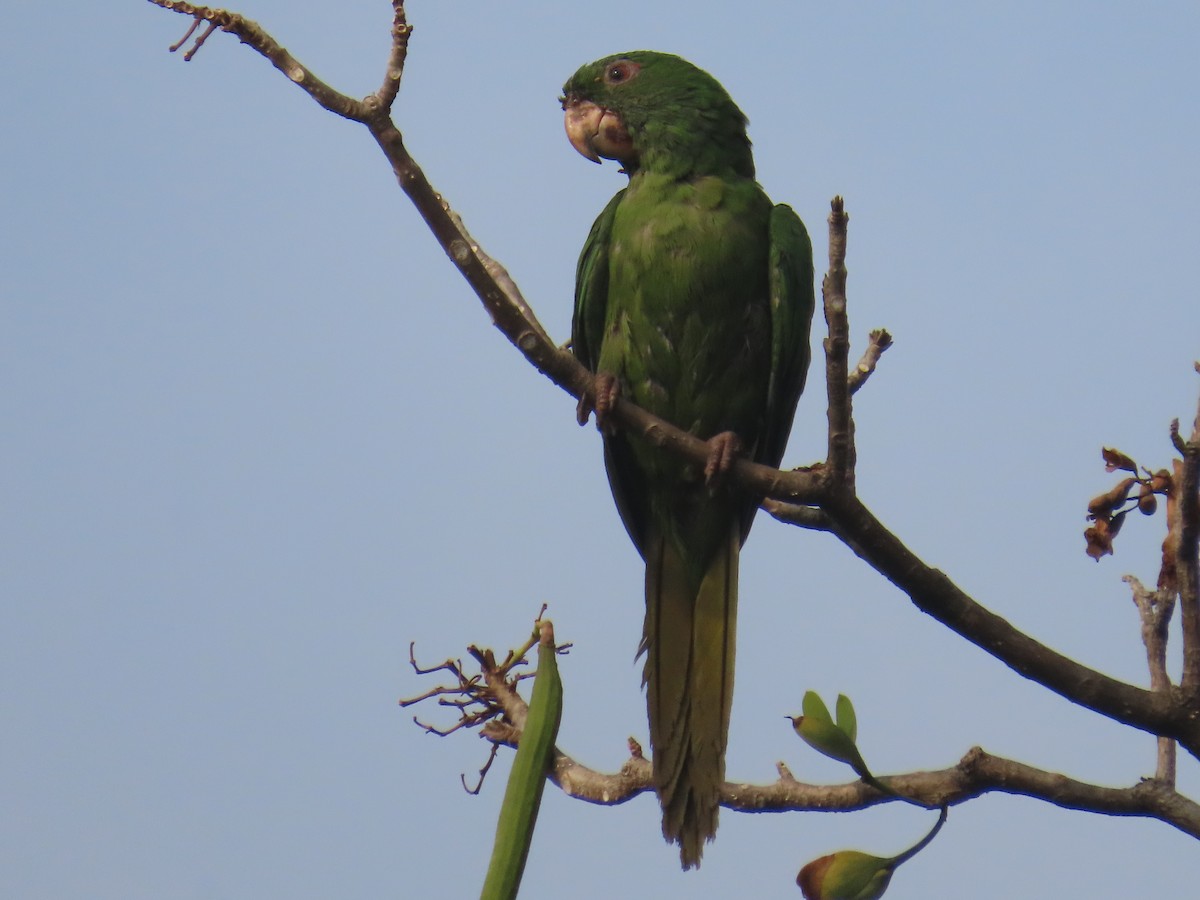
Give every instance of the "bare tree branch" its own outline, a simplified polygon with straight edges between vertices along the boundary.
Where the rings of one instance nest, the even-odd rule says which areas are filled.
[[[1168,781],[1150,778],[1125,788],[1101,787],[990,754],[976,746],[952,768],[879,777],[895,794],[886,793],[860,780],[838,785],[818,785],[799,782],[784,763],[778,763],[779,779],[768,784],[724,783],[721,806],[740,812],[853,811],[902,799],[932,808],[959,804],[989,792],[1020,794],[1065,808],[1111,815],[1138,816],[1158,819],[1200,839],[1200,805],[1177,793]],[[480,734],[495,744],[517,746],[529,708],[517,689],[512,670],[530,649],[525,646],[506,655],[504,663],[497,663],[493,651],[471,647],[469,652],[481,667],[478,675],[468,676],[454,659],[422,671],[413,659],[415,671],[452,673],[467,701],[459,706],[464,721],[471,714],[477,720],[454,727],[477,727],[482,716],[466,712],[473,703],[488,707],[490,715]],[[630,756],[617,772],[609,774],[586,767],[556,746],[549,777],[566,795],[599,805],[618,805],[653,789],[652,767],[635,740],[629,739]],[[405,705],[456,689],[449,687],[431,690]]]
[[[363,121],[364,104],[335,90],[320,80],[306,67],[300,63],[270,35],[256,23],[239,14],[222,9],[199,6],[179,0],[149,0],[152,4],[189,16],[234,35],[269,61],[290,80],[302,89],[324,108],[347,119]],[[211,28],[204,33],[185,58],[190,60],[211,32]],[[174,48],[180,47],[191,33],[191,29]]]
[[[398,93],[407,56],[408,43],[412,30],[407,21],[404,6],[404,0],[392,0],[393,12],[393,19],[391,48],[383,82],[374,97],[380,108],[390,111]]]
[[[1124,789],[1098,786],[987,753],[980,748],[972,748],[956,766],[942,770],[892,775],[880,778],[900,794],[933,808],[943,805],[957,805],[987,793],[997,792],[1022,795],[1068,809],[1111,815],[1150,817],[1162,821],[1193,837],[1200,838],[1200,805],[1175,792],[1170,786],[1153,778]],[[726,782],[722,790],[722,807],[741,812],[854,811],[897,800],[860,780],[838,785],[806,784],[784,773],[777,781],[761,785]],[[587,768],[557,750],[551,778],[567,795],[602,805],[617,805],[653,788],[651,766],[647,760],[631,757],[616,774],[608,775]]]
[[[865,384],[867,380],[874,372],[882,355],[893,343],[893,338],[887,330],[877,329],[869,333],[868,346],[853,371],[849,373],[848,382],[851,395],[857,393]]]
[[[1064,808],[1110,815],[1137,816],[1159,819],[1196,838],[1200,838],[1200,805],[1177,793],[1169,783],[1152,778],[1124,788],[1098,786],[993,755],[976,746],[952,768],[880,777],[896,794],[930,807],[959,804],[986,793],[998,792],[1023,795]],[[779,764],[780,778],[768,784],[724,783],[721,806],[741,812],[854,811],[897,800],[860,780],[838,785],[816,785],[797,781],[785,765]],[[550,777],[566,795],[600,805],[617,805],[653,789],[651,763],[642,756],[641,749],[631,738],[631,755],[616,773],[608,774],[589,768],[556,747]],[[504,716],[504,724],[485,737],[515,745],[528,710],[525,700],[514,690],[505,690],[496,697]],[[485,671],[483,681],[494,683],[496,679]]]
[[[1113,719],[1154,734],[1175,737],[1194,754],[1200,751],[1200,734],[1192,707],[1186,695],[1178,691],[1162,695],[1128,684],[1083,665],[1043,645],[970,598],[941,571],[926,564],[873,516],[857,497],[840,493],[830,494],[822,506],[839,529],[854,540],[851,549],[905,593],[917,607],[1024,676],[1077,703]]]
[[[1126,575],[1123,579],[1131,588],[1133,599],[1139,613],[1142,638],[1146,651],[1152,691],[1165,693],[1171,689],[1171,681],[1167,669],[1167,654],[1168,630],[1175,604],[1175,591],[1169,588],[1162,588],[1152,591],[1148,589],[1134,576]],[[1176,743],[1172,738],[1159,736],[1157,740],[1156,779],[1172,787],[1176,784]]]
[[[760,505],[762,509],[780,522],[811,530],[822,531],[835,531],[836,527],[832,521],[822,510],[809,506],[787,503],[768,497]]]

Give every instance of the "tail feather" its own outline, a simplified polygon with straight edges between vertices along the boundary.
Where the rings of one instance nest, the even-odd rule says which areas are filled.
[[[704,843],[714,836],[717,826],[733,688],[738,559],[741,533],[735,522],[699,578],[670,539],[655,535],[648,543],[646,584],[647,608],[643,645],[648,653],[643,678],[647,692],[655,786],[663,809],[663,836],[679,844],[683,868],[699,865]]]

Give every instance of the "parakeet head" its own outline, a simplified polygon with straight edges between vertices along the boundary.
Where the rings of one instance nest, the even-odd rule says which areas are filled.
[[[651,51],[634,51],[605,58],[581,67],[565,84],[562,102],[568,139],[579,153],[598,164],[601,157],[618,160],[626,172],[653,171],[681,178],[726,173],[752,178],[755,171],[746,130],[747,119],[714,77],[678,56]]]

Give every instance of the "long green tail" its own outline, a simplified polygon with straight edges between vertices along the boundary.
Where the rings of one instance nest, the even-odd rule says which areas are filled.
[[[733,690],[740,527],[734,522],[727,539],[717,547],[703,574],[691,571],[672,540],[653,534],[646,547],[646,615],[643,642],[647,655],[642,682],[646,684],[655,787],[663,810],[663,833],[667,841],[678,843],[684,869],[699,865],[705,842],[712,839],[717,829],[721,787],[725,779],[725,757]]]

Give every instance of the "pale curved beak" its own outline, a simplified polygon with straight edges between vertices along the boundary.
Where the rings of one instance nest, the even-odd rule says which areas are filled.
[[[569,96],[564,102],[564,121],[566,133],[571,144],[578,153],[595,163],[599,164],[601,159],[594,148],[593,143],[598,134],[605,110],[590,101],[582,101]]]
[[[638,156],[620,115],[593,102],[569,95],[563,100],[565,129],[570,143],[583,157],[600,164],[602,157],[619,161],[624,164],[634,164]]]

